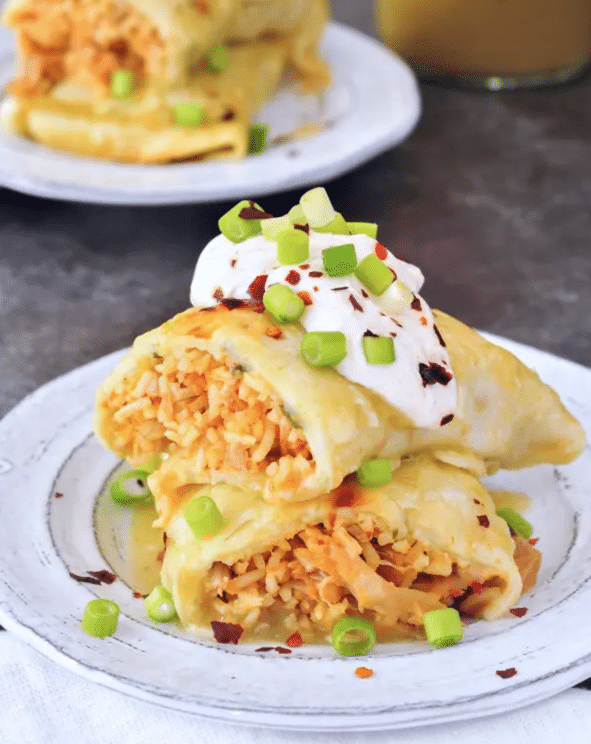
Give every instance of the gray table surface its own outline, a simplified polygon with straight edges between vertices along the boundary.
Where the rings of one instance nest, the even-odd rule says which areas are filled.
[[[514,93],[477,93],[423,84],[424,114],[415,132],[399,147],[329,184],[335,207],[351,219],[379,222],[381,239],[395,254],[421,265],[427,278],[423,294],[429,302],[471,324],[591,366],[591,339],[588,322],[591,312],[591,252],[588,247],[591,233],[591,78],[560,88]],[[134,208],[86,205],[44,200],[0,189],[0,417],[36,387],[60,374],[127,344],[138,334],[188,306],[189,283],[200,249],[217,233],[217,219],[230,203],[174,207]],[[370,4],[352,0],[335,0],[336,19],[373,34]],[[261,200],[270,213],[280,214],[297,201],[301,192],[289,192]]]

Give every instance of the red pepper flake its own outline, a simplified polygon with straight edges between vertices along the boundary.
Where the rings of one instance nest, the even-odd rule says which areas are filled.
[[[231,263],[231,267],[234,268],[236,266],[237,260],[238,259],[234,259],[236,258],[232,259],[230,263]]]
[[[364,298],[368,298],[369,296],[367,292],[362,288],[360,290]]]
[[[440,422],[440,426],[444,426],[451,422],[454,418],[454,414],[448,414],[442,418]]]
[[[318,292],[319,290],[318,286],[314,285],[313,287],[313,291]]]
[[[516,617],[522,617],[528,612],[528,608],[524,607],[514,607],[516,608],[512,608],[508,611]]]
[[[372,669],[365,667],[357,667],[355,670],[355,675],[359,678],[363,679],[371,677],[374,673]]]
[[[517,670],[513,667],[503,670],[496,670],[496,674],[503,679],[507,679],[512,677],[516,675],[517,674]]]
[[[281,654],[291,654],[292,652],[292,650],[288,648],[280,647],[282,646],[276,646],[274,650]]]
[[[294,228],[302,231],[308,234],[310,229],[308,224],[303,225],[299,224],[294,224],[293,226]]]
[[[167,534],[165,530],[163,533],[163,543],[166,547],[167,541]]]
[[[331,288],[333,292],[334,291],[338,291],[347,290],[348,288],[347,286],[343,286],[341,287]]]
[[[294,648],[303,645],[303,639],[299,631],[296,631],[290,635],[285,642],[287,646]]]
[[[245,207],[240,211],[238,216],[243,219],[247,220],[251,220],[266,219],[272,218],[273,215],[260,210],[256,207],[254,202],[249,202],[251,207]]]
[[[377,241],[374,250],[376,255],[380,260],[384,261],[388,255],[388,251],[386,247]]]
[[[414,310],[418,311],[422,311],[422,307],[421,303],[420,298],[413,294],[413,299],[410,306]]]
[[[539,540],[539,539],[537,536],[536,538],[532,538],[528,541],[530,545],[535,546]]]
[[[134,591],[133,593],[133,597],[137,599],[142,598],[146,598],[148,595],[143,594],[137,591]]]
[[[423,382],[423,387],[437,383],[444,385],[447,385],[452,378],[452,374],[443,368],[441,365],[434,362],[429,362],[429,364],[419,363],[419,372]]]
[[[309,269],[310,265],[311,264],[303,264],[298,267],[303,270]]]
[[[251,297],[256,301],[262,301],[265,290],[265,286],[268,275],[259,275],[252,281],[247,290]]]
[[[86,571],[89,575],[99,580],[100,583],[108,584],[112,584],[116,579],[116,575],[112,572],[104,569],[99,571]]]
[[[55,498],[63,498],[63,493],[59,492],[56,492],[54,495]]]
[[[453,599],[460,597],[465,594],[465,590],[464,590],[460,588],[455,588],[457,589],[450,589],[447,594],[449,598],[455,598]]]
[[[398,337],[397,336],[397,333],[393,332],[390,332],[390,335],[394,338]]]
[[[475,581],[470,584],[470,590],[471,588],[473,594],[481,594],[483,587],[482,583]]]
[[[279,327],[273,326],[266,329],[266,334],[267,336],[275,339],[279,339],[283,337],[283,333],[281,329]]]
[[[420,318],[420,322],[425,328],[428,324],[428,322],[426,318],[427,317],[422,316]]]
[[[303,300],[305,306],[308,306],[313,304],[312,296],[311,298],[310,294],[306,291],[301,291],[296,294]]]
[[[390,316],[390,318],[398,327],[403,328],[403,325],[398,321],[394,318]]]
[[[214,638],[217,642],[225,644],[229,643],[236,644],[238,643],[243,632],[243,628],[239,625],[220,621],[212,621],[211,625],[213,632]]]
[[[323,276],[323,272],[319,271],[310,271],[309,274],[310,277],[314,278],[318,278]]]
[[[372,337],[377,338],[378,336],[378,334],[376,334],[370,330],[369,329],[365,331],[363,335],[365,337]]]
[[[274,650],[274,648],[272,647],[260,647],[255,650],[255,652],[268,652]]]
[[[474,503],[475,503],[479,505],[482,505],[482,501],[481,503],[478,499],[473,498],[475,499],[473,499]]]
[[[87,583],[91,584],[100,585],[101,583],[99,579],[89,576],[83,576],[77,575],[71,572],[69,572],[70,577],[81,583]]]
[[[301,278],[300,274],[296,271],[295,270],[291,270],[284,279],[291,285],[294,286],[298,284]]]
[[[363,308],[351,293],[348,298],[354,309],[355,310],[360,312],[364,312]]]
[[[224,296],[223,291],[221,287],[217,287],[213,293],[213,298],[218,302],[222,300]]]
[[[157,562],[163,562],[164,557],[165,553],[165,549],[164,549],[160,551],[157,556],[156,559]]]
[[[490,527],[490,521],[487,515],[478,515],[478,519],[480,526],[486,528]]]
[[[433,329],[438,339],[440,344],[442,347],[446,347],[446,344],[439,330],[435,324],[434,323]]]
[[[234,119],[235,117],[235,112],[230,110],[228,110],[223,114],[222,119],[224,121],[230,121]]]

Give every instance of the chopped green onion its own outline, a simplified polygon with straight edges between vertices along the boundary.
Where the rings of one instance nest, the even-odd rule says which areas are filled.
[[[147,484],[148,471],[141,469],[136,469],[125,472],[114,480],[109,485],[109,492],[112,500],[121,505],[134,505],[142,503],[151,496],[151,492]]]
[[[99,637],[104,637],[113,635],[117,628],[120,609],[118,605],[112,601],[104,599],[97,599],[87,602],[81,623],[81,629],[86,633],[92,636]]]
[[[351,234],[364,234],[374,239],[377,239],[377,234],[378,226],[376,223],[358,222],[349,222],[348,227]]]
[[[350,235],[349,225],[340,213],[336,212],[334,218],[327,224],[323,226],[313,228],[316,232],[337,234],[342,235]]]
[[[363,486],[373,486],[386,484],[392,480],[392,463],[386,458],[373,458],[366,461],[360,466],[356,472],[358,482]]]
[[[153,620],[159,622],[170,622],[176,615],[176,611],[171,593],[164,587],[160,585],[155,587],[145,599],[144,603],[148,616]]]
[[[305,304],[302,298],[297,295],[291,289],[280,284],[274,284],[266,290],[263,296],[263,305],[273,316],[277,320],[282,323],[296,322],[302,315],[305,309]]]
[[[249,154],[256,154],[262,151],[266,148],[268,136],[268,127],[262,125],[254,124],[249,127],[248,134],[247,150]]]
[[[334,218],[336,214],[326,191],[323,187],[317,187],[307,192],[301,197],[300,201],[307,223],[314,229],[329,224]]]
[[[388,336],[363,336],[363,349],[366,360],[370,364],[392,364],[395,360],[395,351],[393,338]]]
[[[174,121],[178,126],[197,127],[201,125],[205,119],[205,106],[200,102],[186,102],[178,104],[174,107]]]
[[[394,276],[392,272],[385,263],[372,253],[362,259],[355,270],[355,276],[374,294],[379,296],[394,282]]]
[[[460,615],[454,607],[429,611],[423,615],[423,620],[428,642],[437,648],[441,648],[458,643],[463,637],[463,630]]]
[[[515,510],[509,507],[498,508],[495,514],[504,519],[512,530],[520,535],[528,541],[533,535],[533,526]]]
[[[184,510],[184,517],[195,536],[199,539],[208,539],[213,537],[221,530],[223,523],[223,518],[215,502],[208,496],[199,496],[191,500]]]
[[[251,208],[251,203],[246,200],[242,200],[220,218],[218,224],[220,230],[224,236],[234,243],[239,243],[253,236],[261,233],[261,220],[256,219],[250,220],[243,219],[239,215],[243,208]],[[255,203],[255,208],[262,211],[261,207]]]
[[[308,234],[301,230],[290,228],[283,231],[277,236],[278,254],[279,262],[283,265],[293,265],[301,263],[309,257],[309,238]]]
[[[135,83],[135,76],[132,70],[118,69],[113,72],[111,77],[110,86],[111,92],[114,97],[121,98],[128,97],[133,91]]]
[[[365,618],[358,616],[347,616],[338,621],[334,626],[332,632],[332,645],[338,653],[344,656],[360,656],[368,654],[372,649],[377,641],[376,632],[371,622]]]
[[[324,268],[329,277],[339,277],[347,275],[353,272],[357,265],[357,258],[354,244],[350,243],[324,249],[322,252]]]
[[[307,224],[307,220],[301,205],[297,204],[289,210],[288,214],[291,224],[298,224],[305,225]]]
[[[346,337],[342,332],[336,331],[312,331],[304,334],[301,341],[301,352],[306,362],[312,366],[335,366],[346,357]]]
[[[220,72],[224,70],[228,67],[230,60],[230,50],[227,46],[220,44],[210,49],[207,53],[205,59],[206,65],[211,72]]]
[[[276,241],[279,234],[291,228],[291,223],[288,215],[284,215],[277,217],[269,218],[261,221],[261,227],[263,236],[270,241]]]
[[[382,302],[382,306],[386,312],[395,315],[409,308],[413,300],[413,294],[409,288],[397,278],[386,290],[381,296]]]

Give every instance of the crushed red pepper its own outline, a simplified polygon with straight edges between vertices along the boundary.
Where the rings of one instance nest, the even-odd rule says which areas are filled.
[[[348,298],[354,309],[355,310],[360,312],[364,312],[363,308],[353,295],[354,294],[350,294]]]
[[[437,383],[444,385],[447,385],[452,378],[452,374],[443,368],[440,364],[433,362],[429,362],[429,364],[419,363],[419,372],[423,382],[423,387]]]
[[[293,227],[306,233],[307,234],[309,234],[310,229],[308,224],[304,225],[298,224],[294,224]]]
[[[255,652],[268,652],[274,650],[274,647],[262,647],[255,649]]]
[[[288,648],[280,647],[282,646],[276,646],[274,650],[281,654],[291,654],[292,652],[292,650]]]
[[[539,540],[539,538],[535,537],[537,538],[532,538],[528,541],[530,545],[535,546]]]
[[[355,675],[359,678],[363,679],[371,677],[374,673],[372,669],[365,667],[357,667],[355,670]]]
[[[508,611],[516,617],[522,617],[528,612],[528,608],[524,607],[514,607],[516,608],[512,608]]]
[[[61,498],[63,497],[63,493],[59,492],[56,492],[54,495],[55,498]]]
[[[449,423],[454,419],[454,414],[448,414],[442,418],[440,422],[440,426],[444,426]]]
[[[490,527],[490,521],[487,515],[478,515],[478,519],[480,526],[486,528]]]
[[[310,277],[314,278],[318,278],[323,276],[323,272],[319,271],[310,271],[309,274]]]
[[[383,261],[387,258],[388,252],[387,248],[377,241],[374,250],[375,253],[378,258]]]
[[[503,679],[507,679],[512,677],[516,675],[517,674],[517,670],[513,667],[503,670],[496,670],[496,674]]]
[[[281,329],[279,327],[273,326],[268,328],[267,327],[266,334],[267,336],[275,339],[280,339],[283,337],[283,333]]]
[[[298,267],[303,270],[309,269],[310,265],[311,264],[303,264]]]
[[[268,219],[273,217],[273,215],[268,213],[261,210],[256,207],[254,202],[249,202],[250,207],[246,207],[241,210],[238,215],[241,219],[249,220]]]
[[[413,299],[410,305],[411,309],[418,311],[422,311],[422,305],[420,300],[417,296],[413,294]]]
[[[300,273],[294,270],[291,270],[284,279],[291,285],[294,286],[298,284],[301,278]]]
[[[376,334],[370,330],[369,329],[365,331],[363,335],[365,337],[372,337],[377,338],[378,336],[378,334]]]
[[[134,591],[133,593],[133,597],[137,599],[142,598],[146,598],[148,595],[143,594],[137,591]]]
[[[296,631],[290,635],[285,641],[286,645],[293,648],[301,646],[303,643],[303,639],[299,631]]]
[[[428,325],[428,322],[426,317],[425,316],[421,316],[420,319],[421,324],[425,327]]]
[[[88,574],[99,580],[99,582],[107,584],[112,584],[116,579],[116,575],[112,572],[104,569],[97,571],[87,571]]]
[[[222,300],[224,296],[223,291],[221,287],[216,287],[216,288],[213,293],[213,298],[218,302]]]
[[[369,296],[367,292],[362,288],[361,287],[361,292],[363,296],[363,297],[367,299]]]
[[[237,260],[238,259],[232,259],[231,262],[231,267],[234,268],[236,266]]]
[[[442,347],[446,347],[446,344],[437,326],[434,323],[433,329],[439,341],[439,342]]]
[[[236,644],[238,643],[243,632],[242,626],[235,624],[218,621],[211,621],[211,625],[214,637],[217,642],[225,644],[229,643]]]
[[[301,291],[296,294],[303,300],[305,306],[308,306],[313,304],[312,296],[311,298],[310,294],[306,291]]]
[[[79,582],[100,585],[101,583],[99,579],[89,576],[83,576],[77,575],[71,572],[69,572],[70,577],[74,579]]]
[[[470,588],[473,594],[479,594],[483,591],[483,587],[482,583],[475,581],[470,584]]]

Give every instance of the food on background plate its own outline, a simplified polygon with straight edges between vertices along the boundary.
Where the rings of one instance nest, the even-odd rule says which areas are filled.
[[[405,634],[427,638],[434,646],[458,641],[459,616],[491,620],[507,612],[535,582],[541,556],[529,541],[531,525],[509,509],[498,513],[480,478],[499,469],[568,462],[578,456],[586,443],[582,429],[549,387],[512,355],[453,318],[431,309],[419,293],[424,278],[417,268],[392,256],[376,239],[376,225],[348,222],[334,210],[324,189],[312,189],[288,215],[273,218],[253,202],[242,201],[219,220],[222,234],[209,243],[199,258],[191,290],[192,308],[137,339],[130,351],[97,392],[96,432],[105,445],[133,466],[151,470],[148,481],[166,540],[161,578],[183,626],[192,630],[210,623],[228,623],[253,639],[280,627],[286,636],[297,631],[308,641],[329,633],[343,617],[369,621],[381,639]]]
[[[329,15],[325,0],[268,0],[258,4],[254,17],[249,0],[183,0],[175,5],[159,0],[128,0],[124,2],[79,0],[72,2],[49,0],[9,0],[3,12],[2,21],[17,32],[20,74],[10,85],[0,107],[0,119],[6,128],[48,146],[87,156],[126,162],[161,163],[186,159],[241,158],[264,147],[264,130],[249,126],[258,107],[273,94],[285,70],[293,70],[305,91],[318,91],[328,85],[327,64],[318,56],[317,45]]]

